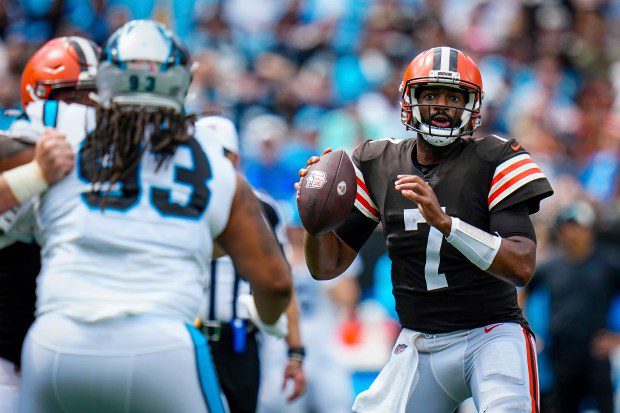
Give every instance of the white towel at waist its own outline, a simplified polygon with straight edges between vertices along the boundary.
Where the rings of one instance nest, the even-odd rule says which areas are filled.
[[[418,364],[419,356],[414,341],[421,333],[403,328],[392,351],[390,359],[368,390],[361,393],[357,396],[353,406],[353,412],[358,413],[405,413],[408,399],[419,379]]]

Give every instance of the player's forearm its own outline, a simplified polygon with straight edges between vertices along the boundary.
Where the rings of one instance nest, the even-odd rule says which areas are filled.
[[[16,141],[0,140],[0,171],[3,172],[32,161],[34,157],[34,145],[29,145]]]
[[[286,309],[290,301],[290,284],[287,285],[288,288],[283,287],[267,288],[263,285],[256,286],[252,284],[254,300],[256,304],[257,311],[262,321],[267,324],[271,324],[275,323]]]
[[[524,237],[510,237],[502,239],[500,248],[487,272],[501,279],[519,287],[522,287],[528,284],[532,277],[535,269],[536,257],[536,246],[534,242]]]
[[[288,321],[288,334],[286,338],[286,341],[289,348],[297,348],[302,347],[302,342],[299,323],[299,306],[297,298],[294,289],[288,306],[286,310],[286,314]]]
[[[446,240],[458,250],[476,266],[494,276],[517,286],[524,286],[531,280],[535,266],[535,256],[536,250],[535,243],[527,238],[518,236],[505,238],[486,232],[455,217],[448,217],[451,225],[438,228],[446,236]]]
[[[356,254],[352,249],[347,247],[334,232],[329,232],[321,235],[315,236],[305,233],[305,253],[307,266],[313,277],[318,280],[325,280],[332,279],[343,273],[351,264]]]
[[[276,322],[288,304],[292,288],[292,283],[289,267],[274,235],[264,219],[260,205],[250,186],[242,175],[238,174],[237,179],[237,189],[232,203],[230,216],[227,226],[216,241],[231,258],[236,268],[251,285],[258,314],[263,322],[269,324]]]

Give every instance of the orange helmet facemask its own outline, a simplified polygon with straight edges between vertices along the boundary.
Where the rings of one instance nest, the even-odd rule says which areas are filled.
[[[32,57],[27,64],[22,74],[21,83],[21,100],[23,110],[31,101],[49,99],[54,90],[63,88],[86,89],[94,89],[96,71],[100,53],[100,48],[93,42],[82,37],[72,36],[52,39],[43,45]]]
[[[401,107],[401,120],[408,130],[413,130],[421,134],[424,139],[435,146],[445,146],[453,142],[459,137],[472,134],[480,124],[480,112],[483,95],[481,74],[477,66],[469,56],[459,50],[448,47],[435,47],[419,54],[411,61],[406,70],[400,89],[402,96]],[[429,105],[420,105],[417,99],[416,91],[421,87],[430,87],[428,86],[456,88],[463,92],[467,98],[467,102],[462,111],[461,119],[454,126],[447,128],[442,128],[426,123],[422,118],[419,107]],[[453,108],[447,105],[431,105],[437,107]]]

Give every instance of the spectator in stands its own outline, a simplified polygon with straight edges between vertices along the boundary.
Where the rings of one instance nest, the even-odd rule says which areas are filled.
[[[584,201],[578,201],[570,204],[558,213],[556,220],[554,237],[558,247],[557,255],[538,268],[528,288],[531,292],[544,285],[548,289],[551,303],[549,340],[545,344],[548,348],[555,382],[553,390],[552,406],[546,406],[545,412],[578,413],[582,402],[586,396],[594,397],[599,413],[613,413],[613,403],[609,354],[614,344],[620,341],[614,334],[605,331],[607,317],[613,296],[620,288],[620,258],[616,252],[596,241],[596,213],[592,206]]]

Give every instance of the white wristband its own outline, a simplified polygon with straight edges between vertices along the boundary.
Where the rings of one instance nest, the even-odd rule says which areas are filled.
[[[475,265],[481,269],[486,271],[491,265],[501,245],[501,237],[490,234],[457,218],[452,217],[451,233],[445,239],[458,250]]]
[[[257,310],[254,298],[251,294],[241,294],[238,298],[238,303],[247,309],[250,320],[264,333],[280,338],[285,338],[288,334],[288,320],[285,313],[282,313],[278,320],[272,324],[263,323]]]
[[[28,163],[4,172],[3,175],[9,186],[16,200],[21,204],[30,198],[43,192],[49,187],[44,177],[43,172],[36,161],[32,161]]]

